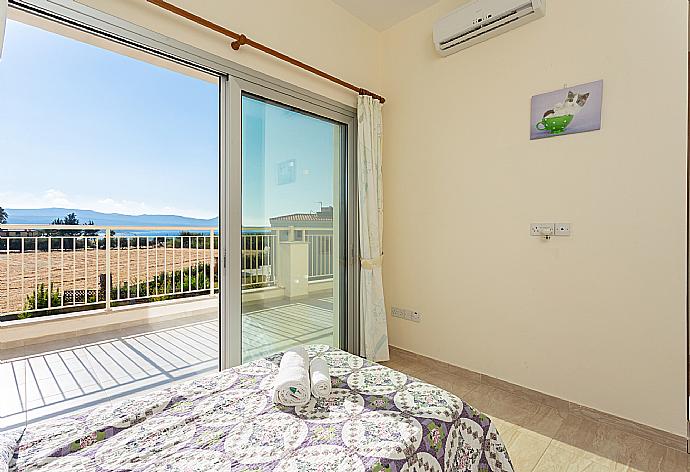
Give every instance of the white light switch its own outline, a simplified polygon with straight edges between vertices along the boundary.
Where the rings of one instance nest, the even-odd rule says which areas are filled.
[[[553,233],[557,236],[570,236],[571,232],[570,223],[556,223],[555,226],[555,233]]]

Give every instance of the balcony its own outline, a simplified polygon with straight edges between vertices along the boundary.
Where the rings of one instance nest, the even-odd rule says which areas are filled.
[[[82,227],[34,226],[28,229],[4,225],[0,233],[0,378],[4,385],[0,407],[0,430],[60,415],[200,375],[218,368],[218,271],[218,236],[215,228]],[[263,228],[243,228],[242,247],[243,326],[242,335],[245,361],[300,343],[333,343],[333,232],[322,228]],[[306,278],[307,284],[294,283]]]

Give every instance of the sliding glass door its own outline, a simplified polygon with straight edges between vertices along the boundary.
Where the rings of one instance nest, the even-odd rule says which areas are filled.
[[[358,268],[354,147],[356,110],[69,0],[12,0],[0,72],[0,135],[7,183],[3,182],[0,220],[0,324],[13,323],[13,338],[0,339],[0,379],[7,387],[0,395],[0,431],[113,400],[302,344],[327,344],[358,353]]]
[[[229,345],[228,364],[250,361],[297,345],[318,344],[347,348],[348,333],[353,331],[353,304],[349,300],[352,271],[347,269],[352,262],[353,226],[351,182],[353,117],[313,102],[240,79],[229,79],[228,104],[230,163],[226,168],[226,216],[231,223],[224,240],[227,245],[226,275],[229,282],[227,303],[228,323],[225,330]],[[232,225],[238,214],[242,223]]]
[[[345,148],[342,143],[346,132],[344,124],[253,95],[243,94],[241,102],[242,116],[242,229],[241,246],[242,268],[242,359],[247,361],[297,345],[316,343],[339,347],[343,319],[339,304],[340,294],[339,254],[342,243],[340,236],[342,208],[339,191],[342,185],[341,165]]]

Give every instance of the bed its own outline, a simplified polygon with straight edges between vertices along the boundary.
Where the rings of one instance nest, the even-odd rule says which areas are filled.
[[[178,384],[140,396],[104,404],[88,411],[28,426],[24,431],[0,436],[0,471],[98,472],[105,471],[177,472],[200,471],[360,472],[513,471],[510,459],[499,434],[491,420],[451,393],[399,372],[325,345],[309,345],[309,357],[324,356],[330,367],[333,391],[328,399],[311,402],[304,407],[290,408],[274,405],[271,400],[272,384],[282,353],[248,363],[238,367]]]

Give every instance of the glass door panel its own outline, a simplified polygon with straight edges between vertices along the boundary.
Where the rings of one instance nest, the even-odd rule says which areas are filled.
[[[342,326],[340,257],[344,222],[341,195],[346,125],[244,93],[242,97],[242,234],[241,238],[242,328],[242,358],[244,362],[298,345],[319,343],[340,347]]]

